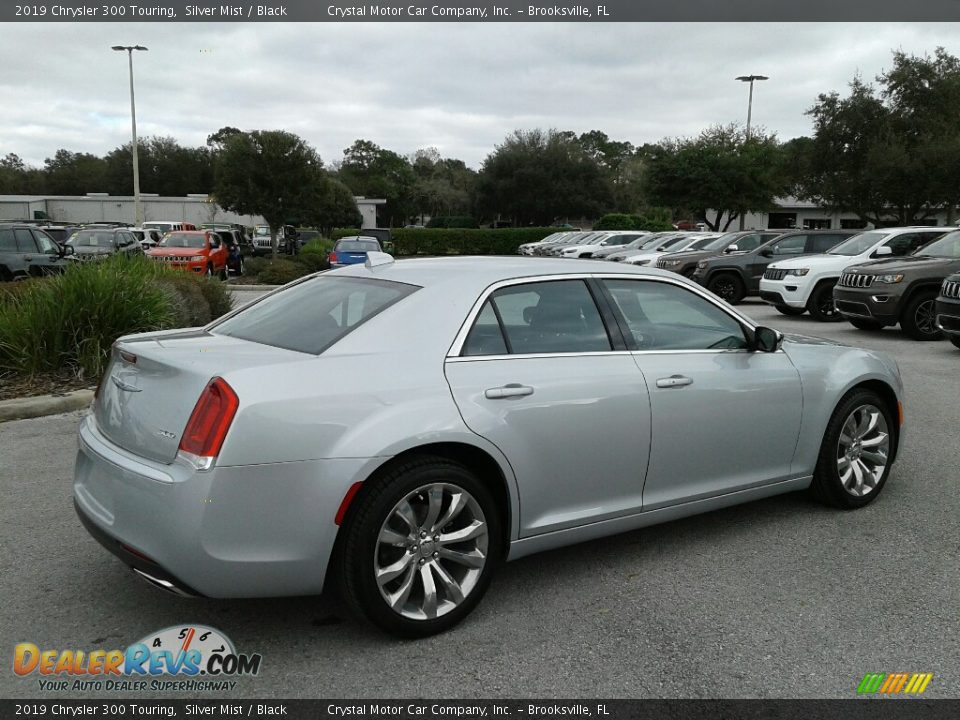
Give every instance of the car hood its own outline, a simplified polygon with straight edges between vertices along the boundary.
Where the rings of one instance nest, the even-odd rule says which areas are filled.
[[[833,254],[815,254],[811,255],[804,255],[778,260],[774,260],[769,267],[777,269],[811,268],[829,268],[834,267],[839,269],[845,267],[850,264],[858,262],[859,256],[849,256]]]
[[[960,266],[960,258],[927,257],[921,256],[903,256],[894,258],[885,258],[857,264],[846,269],[853,271],[876,273],[884,273],[902,271],[916,271],[948,269],[955,266]]]
[[[784,333],[784,342],[801,345],[816,345],[839,346],[846,346],[844,343],[821,337],[790,333]]]
[[[186,248],[164,247],[154,247],[147,253],[151,256],[179,256],[205,254],[205,250],[202,248]]]

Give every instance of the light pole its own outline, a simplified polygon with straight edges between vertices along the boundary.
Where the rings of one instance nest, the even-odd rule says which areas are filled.
[[[132,55],[133,51],[145,51],[149,49],[141,45],[130,46],[112,45],[113,51],[124,51],[128,52],[132,134],[132,155],[135,211],[135,223],[138,227],[142,225],[143,219],[140,198],[138,157],[138,143],[137,139],[135,105]]]
[[[738,76],[736,80],[749,83],[749,88],[748,111],[746,127],[746,140],[749,141],[751,137],[752,103],[754,82],[767,80],[770,79],[766,76],[751,74],[752,75]],[[739,222],[739,229],[743,230],[745,226],[745,221],[744,212],[741,208]]]

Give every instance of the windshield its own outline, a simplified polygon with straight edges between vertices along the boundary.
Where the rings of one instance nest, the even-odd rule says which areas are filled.
[[[159,246],[169,248],[190,248],[198,249],[206,247],[206,237],[202,234],[180,233],[169,233],[160,241]]]
[[[270,236],[270,230],[268,226],[257,226],[255,229],[255,236],[259,237]]]
[[[305,353],[319,354],[369,319],[419,288],[412,285],[364,278],[326,277],[321,275],[292,285],[252,305],[212,328],[214,334],[231,336],[258,343]]]
[[[714,239],[709,237],[707,238],[703,238],[696,240],[685,249],[692,250],[697,250],[712,249],[710,246],[714,244],[717,241]]]
[[[154,228],[162,232],[169,232],[173,227],[173,223],[144,223],[143,228]]]
[[[915,256],[931,257],[960,258],[960,231],[955,231],[950,233],[926,246],[914,253]]]
[[[722,235],[703,246],[699,249],[708,250],[718,250],[723,249],[737,238],[740,232],[733,232]]]
[[[659,244],[656,249],[659,250],[664,250],[673,246],[678,245],[682,242],[688,240],[688,238],[683,236],[671,238]]]
[[[114,233],[111,231],[101,231],[85,230],[74,234],[71,238],[71,244],[77,247],[114,247]]]
[[[370,240],[341,240],[336,245],[335,250],[341,252],[353,252],[358,253],[375,252],[380,250],[380,246],[376,241]]]
[[[854,236],[836,246],[828,251],[828,254],[851,256],[862,254],[884,239],[888,237],[889,233],[879,232],[866,232]]]

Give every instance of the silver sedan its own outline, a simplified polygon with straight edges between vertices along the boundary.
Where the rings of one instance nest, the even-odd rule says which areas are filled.
[[[459,258],[394,261],[388,255],[370,252],[366,263],[301,279],[203,328],[127,336],[116,343],[92,413],[80,428],[74,487],[75,507],[87,530],[148,582],[172,592],[216,598],[316,594],[333,585],[357,614],[398,635],[425,636],[454,626],[477,605],[501,561],[785,492],[805,490],[839,508],[859,508],[876,499],[886,482],[903,436],[902,382],[895,363],[882,353],[777,332],[760,326],[702,288],[672,273],[593,261],[571,264],[560,259]]]

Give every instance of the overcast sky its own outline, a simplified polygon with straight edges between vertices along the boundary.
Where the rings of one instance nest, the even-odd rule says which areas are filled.
[[[612,138],[640,144],[668,136],[693,135],[713,123],[745,122],[748,88],[733,77],[751,73],[771,76],[755,89],[753,121],[786,139],[811,132],[805,113],[820,92],[844,89],[856,72],[871,79],[890,65],[893,48],[916,54],[931,53],[938,44],[960,55],[960,24],[769,24],[383,23],[322,24],[52,23],[0,25],[0,156],[12,151],[36,166],[60,148],[103,154],[130,139],[127,56],[110,50],[113,44],[143,44],[150,51],[134,55],[139,135],[171,135],[184,145],[202,145],[209,134],[226,124],[244,129],[286,129],[305,137],[329,165],[358,137],[405,155],[429,145],[474,167],[513,129],[537,127],[576,131],[603,130]]]

